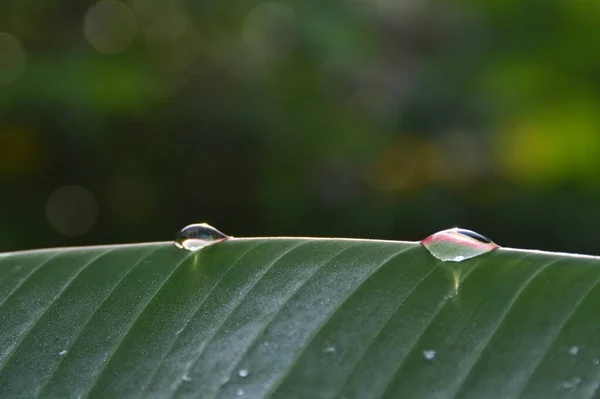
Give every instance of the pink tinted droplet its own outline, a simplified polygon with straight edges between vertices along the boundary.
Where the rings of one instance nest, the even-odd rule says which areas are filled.
[[[460,262],[464,260],[472,258],[491,251],[499,247],[499,246],[488,238],[478,233],[469,230],[458,228],[452,228],[435,233],[420,242],[435,258],[448,262]]]

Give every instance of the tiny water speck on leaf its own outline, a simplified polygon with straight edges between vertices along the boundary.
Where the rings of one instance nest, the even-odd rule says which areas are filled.
[[[59,352],[59,355],[62,356],[66,355],[68,353],[67,350],[61,350],[63,351]]]
[[[335,347],[331,346],[326,347],[323,351],[325,353],[335,353],[336,351]]]
[[[241,369],[238,371],[238,375],[243,378],[245,378],[249,375],[249,371],[246,369]]]
[[[182,376],[182,380],[188,382],[192,380],[187,374],[185,374]]]
[[[436,356],[436,351],[434,350],[423,350],[423,355],[426,360],[434,360]]]
[[[245,392],[244,391],[243,389],[237,389],[236,394],[238,396],[243,396]]]
[[[569,354],[573,356],[577,355],[579,351],[579,347],[575,346],[573,346],[569,348]]]
[[[579,377],[574,377],[569,380],[561,382],[560,387],[559,385],[559,390],[566,390],[572,392],[574,392],[582,381],[583,380]]]

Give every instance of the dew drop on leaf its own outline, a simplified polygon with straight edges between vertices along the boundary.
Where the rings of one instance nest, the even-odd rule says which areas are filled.
[[[238,396],[243,396],[245,392],[244,391],[243,389],[237,389],[236,394]]]
[[[571,392],[572,392],[576,391],[579,385],[582,381],[583,380],[579,377],[574,377],[570,379],[565,381],[562,381],[559,387],[559,390],[565,390]]]
[[[241,369],[238,371],[238,375],[243,378],[247,377],[249,374],[248,370],[246,369]]]
[[[577,346],[573,346],[569,348],[569,354],[573,356],[577,355],[579,351],[579,348]]]
[[[445,262],[460,262],[464,260],[472,258],[491,251],[499,247],[499,246],[486,237],[473,231],[459,228],[452,228],[435,233],[420,242],[435,258]]]
[[[201,223],[199,224],[192,224],[185,227],[178,233],[175,239],[175,244],[177,247],[191,251],[196,251],[207,246],[227,240],[230,237],[224,234],[215,228],[205,223]]]
[[[434,350],[423,350],[423,355],[426,360],[434,360],[436,356],[436,351]]]

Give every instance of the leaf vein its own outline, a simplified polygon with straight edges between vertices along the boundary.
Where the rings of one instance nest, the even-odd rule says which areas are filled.
[[[355,244],[344,248],[333,255],[327,259],[308,276],[308,278],[297,287],[291,291],[289,297],[284,301],[276,312],[272,316],[266,324],[260,329],[256,335],[248,344],[247,348],[251,349],[256,346],[256,343],[261,336],[277,317],[297,292],[301,290],[312,277],[317,274],[319,270],[320,270],[332,261],[343,253],[357,246],[359,244]],[[246,357],[242,356],[230,370],[235,370],[244,359]],[[216,392],[213,398],[218,394]],[[250,353],[249,349],[246,353]]]
[[[462,379],[456,390],[455,398],[459,395],[462,388],[477,365],[480,360],[483,353],[489,344],[496,335],[502,325],[505,321],[508,315],[512,310],[515,304],[522,295],[523,293],[542,272],[560,260],[556,259],[544,265],[534,272],[526,281],[515,293],[504,313],[500,317],[494,331],[483,344],[479,346],[479,350],[476,357],[475,361],[473,362],[469,371]]]
[[[253,250],[265,244],[266,243],[260,243],[243,252],[241,256],[238,257],[238,259],[231,263],[229,267],[212,287],[206,295],[194,309],[192,313],[185,322],[181,330],[183,332],[194,318],[211,295],[224,278],[245,256]],[[166,349],[163,355],[153,370],[149,375],[146,381],[140,390],[144,392],[149,385],[153,382],[155,375],[171,352],[179,337],[179,336],[173,340]]]
[[[293,246],[271,261],[269,265],[261,274],[259,278],[246,290],[237,303],[222,319],[220,323],[216,327],[213,334],[208,339],[199,352],[188,364],[185,369],[185,375],[193,368],[208,346],[211,343],[221,330],[222,326],[226,323],[229,318],[240,305],[245,297],[246,293],[250,292],[252,289],[272,267],[284,257],[301,246],[311,243],[313,241],[304,241]],[[179,382],[173,386],[174,389],[170,396],[171,397],[175,396],[181,387],[181,381],[177,381]]]
[[[114,291],[118,288],[130,273],[140,265],[142,261],[156,252],[159,249],[155,249],[139,258],[135,263],[117,282],[109,291],[99,304],[89,316],[82,325],[77,334],[73,337],[72,342],[67,348],[67,352],[70,352],[72,348],[89,323],[102,307],[111,296]],[[62,356],[53,369],[50,375],[39,389],[37,397],[41,397],[45,388],[52,380],[56,372],[60,367],[63,361],[68,356]]]
[[[404,357],[402,358],[395,371],[394,374],[387,384],[381,397],[387,397],[387,392],[392,386],[410,353],[412,353],[424,334],[431,325],[448,302],[448,298],[444,298],[440,303],[438,307],[435,312],[421,331],[418,337],[415,337]],[[477,268],[481,266],[481,261],[480,261],[465,274],[462,280],[462,284],[465,284],[468,279]]]
[[[303,354],[311,344],[318,334],[327,323],[333,315],[372,275],[385,266],[395,258],[405,252],[415,249],[420,247],[408,247],[410,248],[405,248],[383,260],[379,266],[375,268],[365,276],[363,278],[338,304],[329,314],[329,316],[325,319],[323,323],[312,332],[300,351],[296,355],[284,374],[277,379],[270,390],[270,394],[275,394],[276,392],[290,374]]]
[[[121,337],[105,361],[103,367],[93,380],[91,382],[88,388],[82,396],[87,397],[92,392],[103,373],[107,368],[114,355],[122,344],[124,340],[138,320],[140,315],[144,313],[148,306],[168,282],[177,270],[195,253],[191,252],[179,262],[168,275],[161,285],[156,290],[148,300],[144,303],[139,312],[135,316],[125,332],[121,336]]]
[[[79,275],[89,266],[94,263],[100,258],[113,250],[114,249],[108,249],[93,258],[89,261],[68,280],[59,290],[53,299],[43,311],[38,315],[35,318],[25,332],[20,336],[18,340],[13,346],[3,361],[2,365],[0,367],[0,375],[11,358],[17,351],[20,346],[39,321],[56,302],[64,292]]]

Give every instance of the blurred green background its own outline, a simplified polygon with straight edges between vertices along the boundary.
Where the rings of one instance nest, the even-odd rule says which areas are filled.
[[[176,1],[146,0],[85,2],[68,0],[2,0],[0,8],[0,251],[56,246],[113,243],[172,239],[176,231],[189,223],[205,221],[234,236],[281,235],[333,236],[418,240],[438,230],[458,225],[478,231],[505,246],[600,254],[600,50],[600,2],[583,0],[473,1],[432,2],[408,0],[252,1]]]

